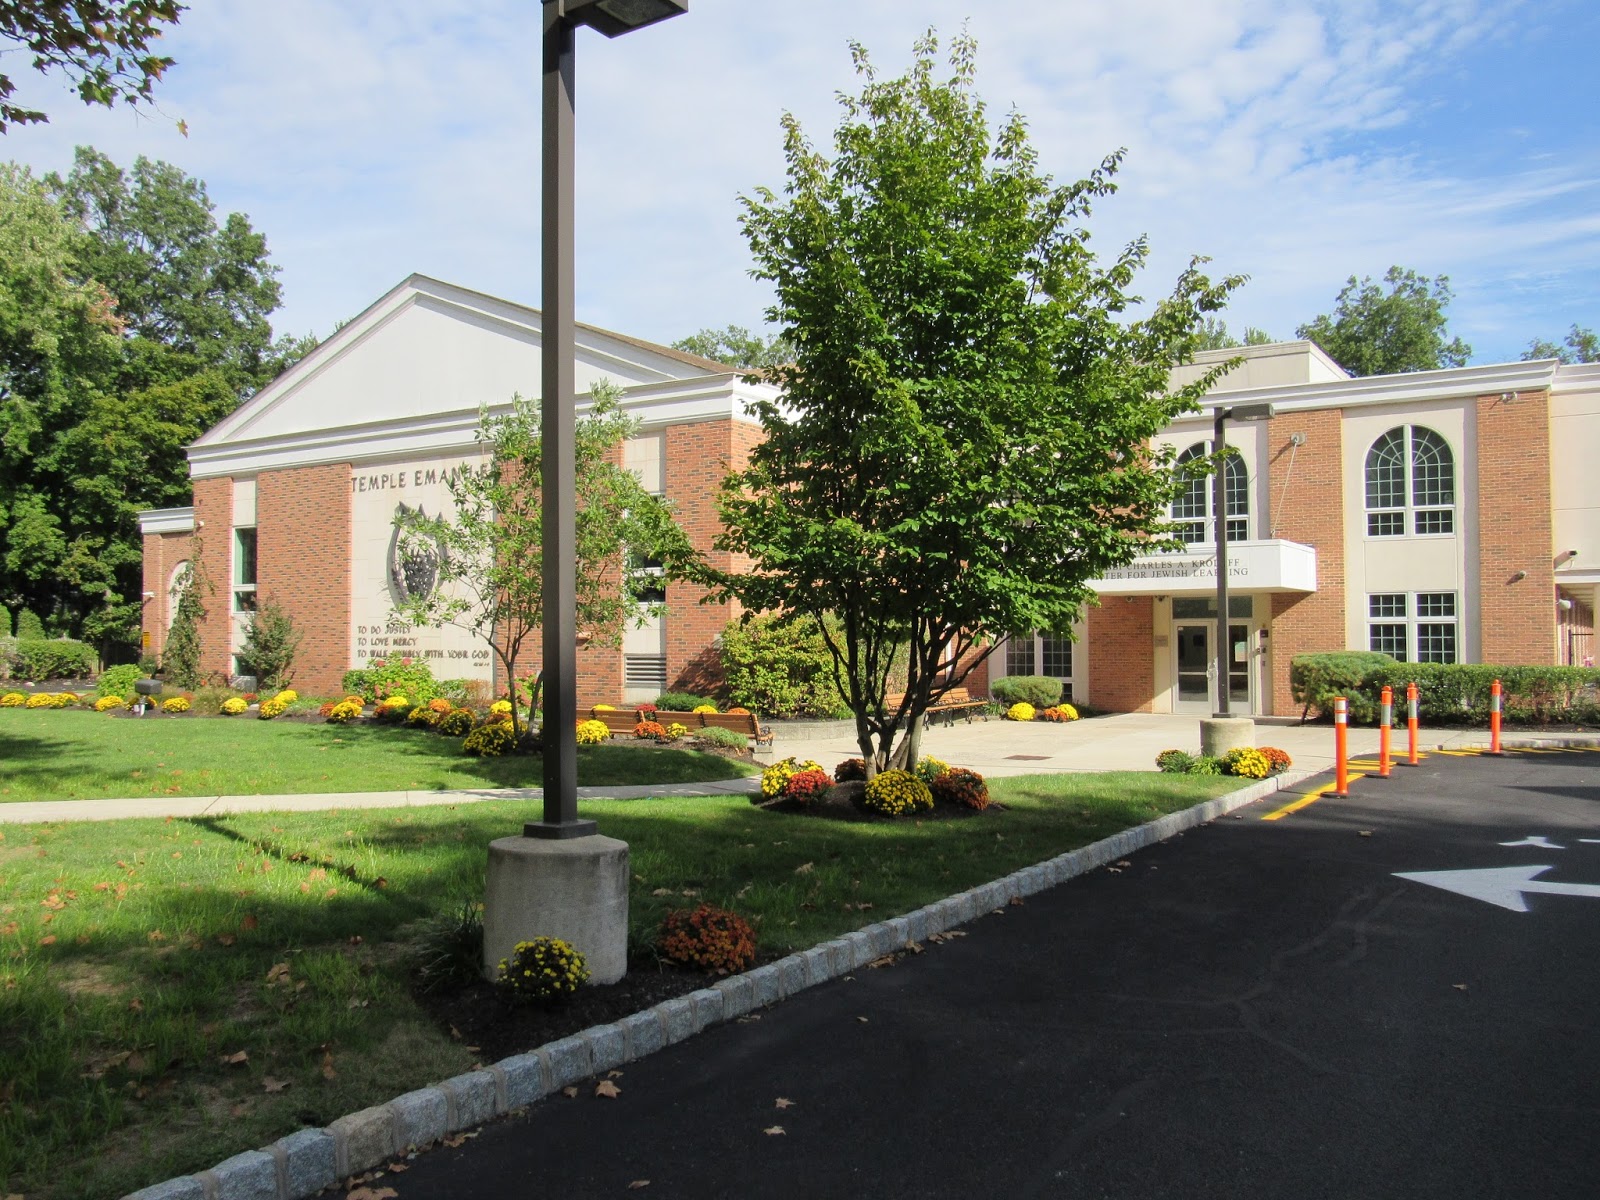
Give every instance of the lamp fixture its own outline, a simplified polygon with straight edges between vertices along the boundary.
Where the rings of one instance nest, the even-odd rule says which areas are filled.
[[[611,39],[642,27],[686,13],[689,0],[552,0],[558,7],[558,14],[573,23],[587,25]]]
[[[1510,577],[1509,582],[1514,583],[1526,580],[1528,572],[1525,570],[1519,570]]]

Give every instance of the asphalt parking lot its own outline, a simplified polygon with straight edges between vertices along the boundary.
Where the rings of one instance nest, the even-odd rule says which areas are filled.
[[[1592,1197],[1600,1193],[1600,751],[1516,751],[1503,758],[1440,755],[1267,820],[1297,798],[1283,794],[966,926],[966,933],[626,1066],[615,1098],[558,1096],[455,1147],[417,1156],[406,1175],[384,1177],[404,1200],[534,1194],[609,1196],[636,1190],[653,1197]]]

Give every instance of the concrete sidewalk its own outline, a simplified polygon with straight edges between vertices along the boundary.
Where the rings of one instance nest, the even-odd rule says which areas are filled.
[[[1199,752],[1199,719],[1193,716],[1115,714],[1062,724],[991,719],[936,726],[924,732],[922,752],[992,777],[1047,773],[1153,770],[1156,754],[1169,747]],[[0,824],[202,815],[262,811],[311,811],[464,804],[498,800],[539,801],[541,788],[137,798],[0,803]],[[861,755],[845,722],[833,728],[813,722],[791,737],[779,725],[772,748],[774,758],[814,759],[831,772],[843,760]],[[1296,769],[1319,770],[1333,767],[1335,738],[1331,725],[1259,724],[1255,744],[1277,746],[1290,754]],[[579,788],[579,799],[748,794],[759,786],[757,777],[694,784]],[[1473,729],[1424,730],[1419,738],[1423,749],[1450,749],[1487,744],[1487,732]],[[1348,740],[1352,757],[1377,752],[1378,730],[1351,727]],[[1395,752],[1403,753],[1405,731],[1395,730]]]

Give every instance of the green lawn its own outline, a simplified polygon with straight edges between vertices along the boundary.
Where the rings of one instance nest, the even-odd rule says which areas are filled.
[[[481,897],[487,842],[519,828],[526,805],[491,801],[474,805],[0,827],[0,1195],[19,1191],[34,1200],[110,1197],[266,1143],[304,1123],[316,1124],[472,1067],[471,1051],[433,1026],[409,994],[407,944],[421,924]],[[854,823],[759,810],[742,797],[583,802],[582,811],[632,847],[631,940],[649,946],[666,911],[702,900],[734,908],[756,923],[764,958],[813,944],[1237,787],[1234,779],[1130,773],[1025,777],[994,781],[993,792],[1009,809],[966,819]],[[276,733],[252,728],[223,736]]]
[[[459,741],[412,728],[366,724],[349,726],[259,720],[250,715],[227,719],[167,717],[119,718],[85,711],[0,709],[0,802],[120,797],[282,794],[539,786],[540,761],[525,757],[479,759],[462,754]],[[754,773],[750,765],[686,750],[603,745],[580,748],[578,770],[580,785],[700,782]]]

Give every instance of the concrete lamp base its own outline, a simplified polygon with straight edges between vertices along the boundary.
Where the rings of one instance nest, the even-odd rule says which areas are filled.
[[[1252,718],[1215,717],[1200,720],[1201,753],[1206,756],[1221,757],[1231,750],[1239,748],[1253,748],[1255,744],[1255,724]]]
[[[484,974],[491,982],[497,978],[499,961],[510,956],[517,943],[541,936],[565,939],[584,955],[594,985],[619,982],[626,974],[629,906],[629,852],[626,842],[598,835],[584,837],[555,840],[515,836],[498,839],[489,848],[484,917]]]

